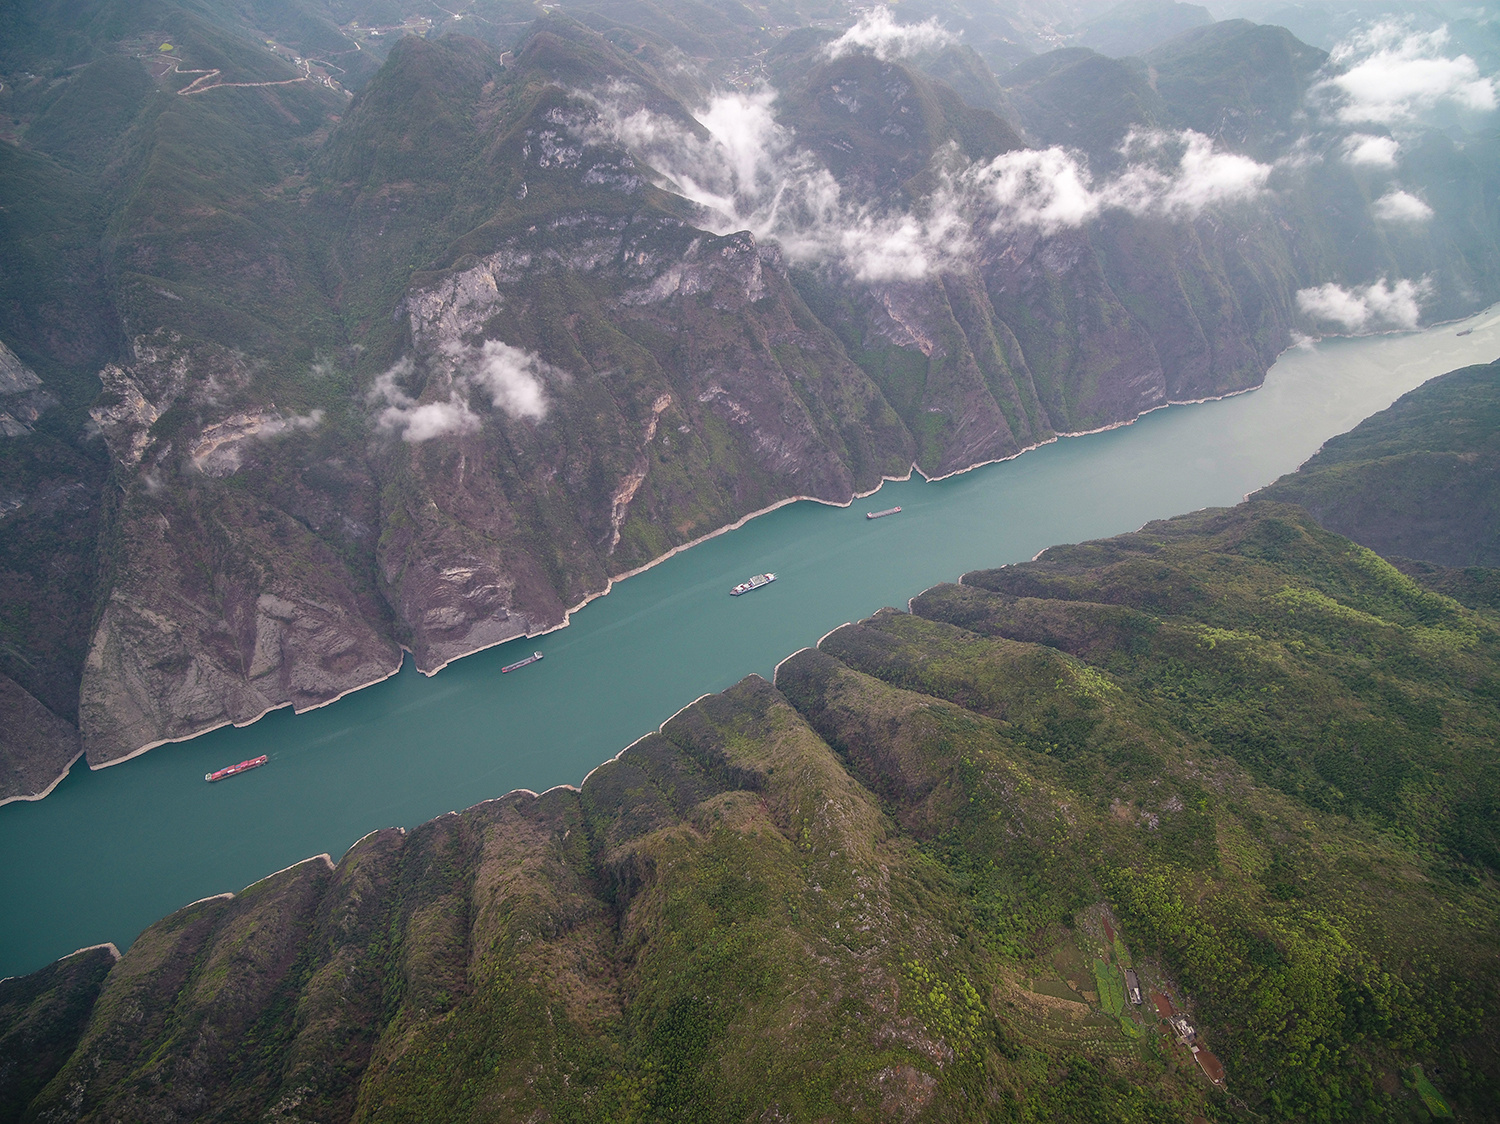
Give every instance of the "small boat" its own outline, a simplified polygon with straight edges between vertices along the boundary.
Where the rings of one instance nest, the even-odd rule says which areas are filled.
[[[511,664],[504,666],[501,670],[502,674],[514,671],[534,663],[540,661],[544,658],[540,651],[536,651],[531,656]]]
[[[774,582],[776,578],[775,573],[766,573],[754,576],[748,580],[733,587],[730,592],[730,596],[738,596]]]
[[[268,763],[268,755],[261,756],[243,761],[237,764],[209,773],[205,774],[205,782],[215,782],[240,773],[245,772]]]
[[[872,520],[899,513],[903,509],[899,506],[875,512],[867,512],[866,515],[867,520]]]
[[[1457,332],[1456,334],[1458,337],[1462,337],[1470,335],[1475,330],[1471,328]]]

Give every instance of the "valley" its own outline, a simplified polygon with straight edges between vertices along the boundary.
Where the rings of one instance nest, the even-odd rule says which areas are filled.
[[[145,930],[121,959],[113,947],[83,952],[0,988],[0,1036],[51,1044],[4,1088],[25,1119],[135,1117],[212,1105],[217,1117],[658,1119],[664,1115],[988,1119],[1188,1119],[1192,1114],[1485,1119],[1493,1103],[1494,839],[1477,807],[1495,794],[1495,610],[1483,599],[1449,597],[1436,569],[1417,581],[1291,506],[1255,497],[981,571],[839,628],[759,674],[691,704],[573,787],[507,794],[413,828],[370,832],[335,865],[326,854],[180,910]],[[1459,372],[1404,401],[1432,404],[1472,372]]]
[[[1500,647],[1495,428],[1500,412],[1500,25],[1457,3],[1200,7],[1168,0],[910,0],[889,9],[810,0],[410,0],[41,0],[0,9],[0,852],[0,1121],[834,1120],[1401,1121],[1496,1118]]]
[[[0,336],[57,403],[5,443],[7,636],[0,658],[6,693],[48,718],[45,747],[8,745],[10,797],[43,793],[78,748],[93,769],[284,706],[305,712],[395,672],[407,651],[422,670],[561,624],[570,609],[674,548],[795,496],[840,503],[914,469],[937,478],[1156,408],[1251,389],[1298,333],[1406,328],[1470,313],[1500,295],[1494,145],[1421,127],[1381,140],[1327,75],[1328,55],[1276,29],[1231,19],[1187,32],[1131,62],[1072,47],[994,74],[978,49],[932,24],[915,33],[874,15],[842,35],[820,14],[721,13],[686,1],[630,21],[589,6],[521,18],[518,6],[361,18],[351,9],[248,26],[238,15],[165,6],[103,31],[41,9],[7,36],[2,107],[21,132],[1,152],[9,273]],[[341,59],[338,83],[308,80],[313,59]],[[1245,105],[1215,125],[1231,94]]]

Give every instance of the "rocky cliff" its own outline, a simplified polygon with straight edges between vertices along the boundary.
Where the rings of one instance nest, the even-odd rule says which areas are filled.
[[[218,1120],[1108,1120],[1414,1118],[1434,1105],[1467,1120],[1493,1119],[1496,1035],[1494,765],[1497,615],[1423,590],[1370,552],[1320,528],[1299,508],[1260,501],[1155,524],[1118,539],[1052,549],[1030,564],[974,573],[837,632],[780,664],[773,685],[755,676],[691,706],[572,788],[508,795],[415,828],[372,832],[336,864],[321,855],[232,894],[194,903],[147,929],[116,964],[107,952],[77,956],[0,987],[0,1118],[31,1121]],[[1190,1024],[1175,1031],[1157,1016],[1152,992]],[[1126,996],[1125,968],[1146,988],[1140,1006]]]
[[[1134,63],[1071,50],[1016,68],[999,84],[940,30],[919,44],[900,28],[777,32],[682,2],[681,9],[547,16],[495,45],[459,36],[377,40],[368,22],[343,25],[344,54],[328,53],[329,22],[307,24],[305,53],[182,8],[85,31],[28,23],[13,52],[62,69],[3,89],[18,135],[0,154],[5,196],[4,249],[29,270],[4,281],[0,576],[11,606],[0,672],[76,733],[92,768],[277,706],[314,707],[393,672],[405,648],[425,672],[478,649],[560,625],[569,609],[669,550],[793,496],[839,503],[913,469],[940,477],[1072,433],[1128,422],[1145,409],[1252,388],[1295,331],[1362,309],[1361,328],[1469,309],[1500,289],[1492,197],[1499,167],[1489,149],[1427,133],[1399,170],[1409,191],[1389,207],[1380,181],[1343,157],[1359,137],[1313,104],[1328,80],[1324,56],[1278,30],[1237,22],[1193,31]],[[4,741],[13,797],[42,791],[76,736],[51,723],[45,745]],[[348,67],[368,47],[385,59],[378,71]]]

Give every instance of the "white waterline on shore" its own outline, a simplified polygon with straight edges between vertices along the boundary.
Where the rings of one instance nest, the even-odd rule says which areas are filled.
[[[713,696],[714,692],[706,692],[680,708],[659,725],[655,731],[649,731],[633,741],[610,758],[596,766],[588,772],[578,786],[568,785],[552,786],[556,788],[565,788],[580,792],[591,776],[600,769],[621,759],[628,751],[648,738],[662,733],[666,726],[683,713],[704,700]]]
[[[807,501],[838,508],[849,508],[854,502],[877,494],[887,482],[907,482],[916,474],[927,483],[938,483],[985,467],[1010,461],[1062,439],[1093,436],[1135,424],[1144,416],[1169,407],[1207,404],[1245,395],[1263,389],[1266,376],[1284,356],[1309,347],[1305,342],[1294,342],[1282,350],[1255,385],[1201,398],[1166,401],[1149,407],[1129,418],[1090,430],[1062,432],[1002,457],[992,458],[938,476],[926,476],[915,462],[903,476],[882,475],[878,484],[866,492],[855,492],[844,502],[804,495],[790,496],[741,517],[735,521],[676,547],[642,565],[609,578],[602,589],[587,596],[566,611],[559,623],[535,632],[520,632],[449,657],[430,669],[416,667],[424,676],[432,677],[456,661],[523,638],[535,639],[569,627],[573,614],[612,591],[615,584],[638,575],[702,543],[745,526],[750,521],[798,502]],[[256,716],[242,722],[226,720],[185,735],[157,740],[128,754],[97,765],[90,763],[88,768],[94,772],[130,760],[163,745],[189,741],[229,725],[242,729],[274,711],[291,706],[297,715],[332,704],[350,694],[381,683],[399,673],[406,654],[416,655],[409,647],[401,645],[402,658],[391,671],[368,682],[348,688],[327,700],[298,709],[291,701],[269,706]],[[1500,305],[1491,305],[1468,316],[1419,329],[1396,329],[1352,335],[1327,334],[1311,338],[1311,348],[1329,339],[1352,340],[1375,337],[1417,336],[1434,329],[1459,324],[1484,316]],[[66,769],[43,794],[0,799],[0,806],[15,800],[39,800],[48,795],[67,774]],[[1474,330],[1489,327],[1497,320],[1475,325]],[[1046,547],[1030,560],[1035,562],[1045,553]]]
[[[210,895],[186,904],[173,912],[173,913],[207,903],[220,900],[233,900],[237,895],[232,892],[224,892],[216,894]],[[165,916],[171,916],[170,913]]]
[[[117,962],[122,956],[114,942],[104,942],[83,947],[57,959],[65,960],[78,955],[99,949],[106,949],[110,951]]]
[[[33,802],[42,800],[53,792],[56,788],[69,774],[72,768],[85,753],[81,748],[66,765],[56,778],[43,790],[38,793],[16,795],[0,799],[0,806],[15,802]]]
[[[424,676],[431,678],[456,661],[520,639],[535,639],[569,627],[573,614],[610,593],[618,582],[637,576],[702,543],[741,528],[753,520],[799,502],[810,502],[843,509],[878,493],[888,482],[909,482],[915,474],[926,483],[937,483],[993,465],[1008,462],[1065,438],[1087,437],[1133,424],[1147,414],[1173,406],[1201,404],[1249,393],[1264,386],[1264,376],[1258,385],[1207,398],[1166,402],[1151,407],[1130,418],[1091,430],[1059,433],[1002,457],[988,459],[944,474],[929,477],[914,461],[904,476],[882,475],[878,484],[865,492],[853,492],[848,500],[842,502],[809,495],[792,495],[744,515],[733,522],[686,542],[635,568],[608,578],[603,588],[588,595],[564,612],[561,622],[535,632],[518,632],[449,657],[430,669],[415,665]],[[349,688],[324,701],[300,708],[290,701],[272,705],[246,721],[225,720],[182,736],[160,739],[124,755],[99,764],[88,764],[92,772],[126,762],[162,745],[190,741],[227,726],[244,729],[274,711],[291,707],[296,715],[327,706],[355,692],[381,683],[400,672],[406,654],[417,655],[411,648],[401,644],[402,657],[390,671],[367,682]],[[62,780],[62,775],[47,789],[48,793]]]
[[[586,596],[578,603],[567,610],[559,623],[538,631],[521,633],[489,643],[452,657],[430,669],[417,668],[430,678],[455,661],[518,639],[534,639],[568,627],[573,614],[581,610],[593,601],[608,595],[616,584],[643,573],[690,549],[719,536],[741,528],[751,521],[797,502],[811,502],[847,510],[855,502],[875,494],[888,482],[907,482],[914,473],[922,475],[914,463],[904,476],[882,476],[880,483],[868,491],[853,493],[849,500],[841,502],[808,495],[797,495],[786,497],[768,506],[746,514],[735,521],[675,547],[663,554],[635,568],[608,578],[603,588]]]
[[[346,850],[343,857],[347,857],[357,847],[366,840],[382,831],[389,830],[386,828],[377,828],[368,832],[355,841]]]
[[[244,728],[254,724],[270,713],[291,707],[294,714],[303,714],[331,705],[349,695],[387,680],[399,673],[404,662],[404,656],[410,650],[400,647],[401,656],[393,669],[366,682],[352,686],[325,700],[299,708],[290,700],[270,705],[251,718],[241,721],[227,719],[205,727],[193,733],[156,740],[125,755],[97,764],[88,763],[89,771],[100,771],[131,760],[161,746],[190,741],[226,727]],[[84,756],[85,751],[80,751],[79,757]],[[53,787],[62,780],[60,776]]]
[[[121,954],[114,942],[106,942],[98,944],[85,946],[58,958],[53,963],[58,963],[79,955],[98,949],[108,949],[111,953],[114,961],[118,962],[121,958]],[[23,977],[17,976],[0,977],[0,984]]]
[[[816,650],[814,647],[805,646],[796,650],[784,657],[774,665],[771,682],[774,687],[781,668],[783,664],[805,651]]]
[[[335,869],[335,864],[328,853],[323,853],[305,858],[264,876],[249,884],[245,890],[276,877],[281,874],[288,872],[308,863],[313,863],[321,860],[331,870]]]

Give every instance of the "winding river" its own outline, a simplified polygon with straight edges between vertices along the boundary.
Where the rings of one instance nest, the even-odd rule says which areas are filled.
[[[312,854],[340,855],[367,831],[386,825],[411,825],[513,789],[578,784],[589,770],[696,698],[755,672],[768,676],[777,661],[836,627],[971,569],[1024,560],[1049,545],[1116,534],[1180,512],[1230,503],[1300,464],[1318,446],[1436,374],[1500,356],[1499,306],[1466,321],[1407,335],[1327,341],[1286,352],[1257,393],[1155,412],[1126,427],[1060,442],[941,482],[899,481],[845,510],[808,502],[790,505],[666,560],[581,610],[565,630],[471,656],[428,680],[407,666],[395,677],[316,712],[275,712],[247,729],[223,729],[96,773],[79,764],[45,801],[0,806],[0,976],[29,971],[73,949],[109,940],[124,948],[144,926],[189,901],[244,885]],[[204,773],[264,753],[270,765],[217,785],[205,785]],[[781,580],[742,598],[726,597],[730,585],[768,569]],[[502,678],[500,668],[535,649],[547,658]],[[864,512],[896,505],[901,514],[870,522]]]

